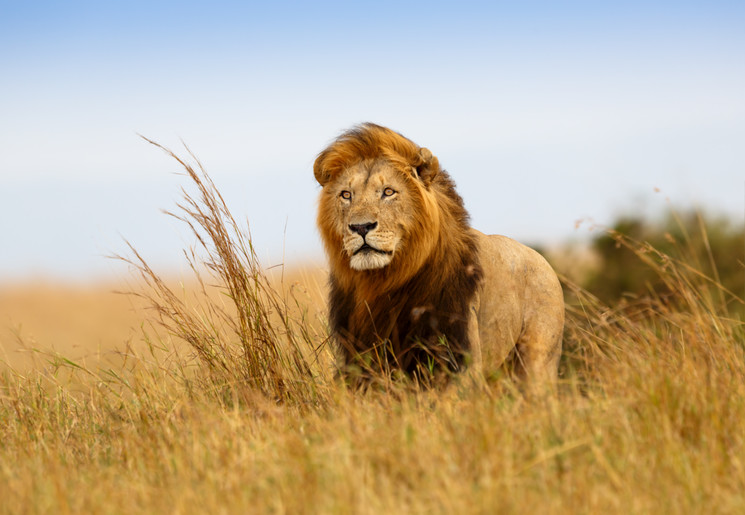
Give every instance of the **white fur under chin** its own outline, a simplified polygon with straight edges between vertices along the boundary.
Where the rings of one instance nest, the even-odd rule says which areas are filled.
[[[352,256],[350,260],[350,265],[352,269],[359,270],[367,270],[383,268],[389,264],[392,259],[392,255],[378,252],[364,252]]]

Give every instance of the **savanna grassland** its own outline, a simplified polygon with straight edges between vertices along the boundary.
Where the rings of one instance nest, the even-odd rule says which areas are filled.
[[[718,255],[720,235],[699,218],[671,220],[684,231],[630,232],[619,226],[595,240],[593,266],[564,274],[567,314],[560,386],[555,395],[526,399],[508,374],[492,376],[479,387],[456,379],[446,389],[428,390],[396,377],[384,378],[366,392],[353,392],[334,380],[323,305],[324,273],[317,268],[299,274],[260,268],[247,233],[232,218],[210,179],[184,161],[196,189],[173,214],[192,226],[198,243],[186,253],[195,273],[182,281],[161,277],[134,248],[124,259],[132,271],[132,284],[96,288],[7,287],[0,289],[0,341],[4,363],[0,377],[0,511],[4,513],[670,513],[745,513],[745,333],[742,322],[742,245],[732,254]],[[623,282],[623,270],[640,279],[636,285]],[[114,289],[133,291],[132,295],[114,294]],[[618,281],[616,289],[597,286]]]

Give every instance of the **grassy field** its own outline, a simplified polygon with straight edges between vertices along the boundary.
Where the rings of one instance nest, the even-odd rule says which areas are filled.
[[[665,295],[649,294],[608,307],[566,279],[567,321],[559,392],[550,398],[526,400],[508,377],[497,377],[481,388],[457,382],[444,390],[430,391],[387,378],[368,392],[352,392],[333,380],[331,352],[326,341],[322,269],[268,277],[257,264],[250,240],[233,221],[210,182],[196,172],[197,194],[186,199],[178,216],[191,223],[203,243],[190,254],[195,274],[183,284],[161,279],[134,250],[128,258],[136,271],[131,288],[141,296],[117,296],[112,289],[21,287],[0,289],[0,341],[6,362],[0,380],[0,512],[7,513],[599,513],[745,513],[745,332],[739,317],[743,300],[719,286],[688,261],[614,234],[618,245],[629,248],[665,285]]]

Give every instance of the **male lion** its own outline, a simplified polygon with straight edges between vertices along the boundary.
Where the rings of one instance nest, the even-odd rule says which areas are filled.
[[[537,252],[504,236],[487,236],[469,227],[469,217],[450,177],[430,151],[391,130],[368,122],[345,132],[317,156],[313,174],[322,187],[317,221],[330,263],[330,321],[341,359],[341,372],[399,369],[413,375],[440,370],[459,371],[468,363],[479,372],[491,373],[513,353],[517,372],[534,384],[556,381],[565,311],[561,286],[552,268]]]

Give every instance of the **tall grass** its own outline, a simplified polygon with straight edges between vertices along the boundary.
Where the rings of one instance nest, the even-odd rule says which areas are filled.
[[[90,512],[449,513],[742,512],[745,508],[745,333],[737,315],[742,299],[681,255],[663,253],[643,242],[613,233],[618,245],[631,249],[665,284],[665,288],[609,306],[566,279],[567,317],[559,396],[526,402],[506,378],[479,390],[460,383],[443,390],[395,389],[351,393],[332,379],[325,331],[312,324],[303,304],[272,281],[260,267],[248,234],[233,219],[217,189],[194,157],[195,166],[167,150],[184,168],[198,193],[186,195],[175,214],[192,229],[199,245],[185,253],[201,292],[197,300],[158,275],[135,249],[127,259],[149,286],[142,294],[150,301],[161,329],[146,332],[145,350],[123,349],[124,364],[115,368],[90,368],[55,355],[45,371],[4,371],[0,385],[0,512]],[[77,378],[75,390],[56,373],[62,368]]]
[[[329,352],[325,341],[312,331],[305,311],[299,308],[299,303],[272,284],[260,264],[246,228],[242,229],[230,212],[222,196],[196,157],[189,152],[193,165],[157,143],[146,139],[150,143],[163,150],[182,166],[196,191],[193,195],[182,189],[183,199],[176,212],[166,212],[187,225],[196,239],[199,248],[185,252],[185,257],[201,290],[203,299],[209,299],[208,288],[213,285],[222,295],[223,302],[208,301],[197,308],[185,302],[130,244],[133,257],[123,259],[134,267],[150,289],[145,294],[158,316],[158,320],[168,333],[187,343],[206,368],[209,388],[227,399],[252,399],[257,392],[279,402],[310,403],[319,401],[319,389],[326,381],[328,359],[320,354]]]

